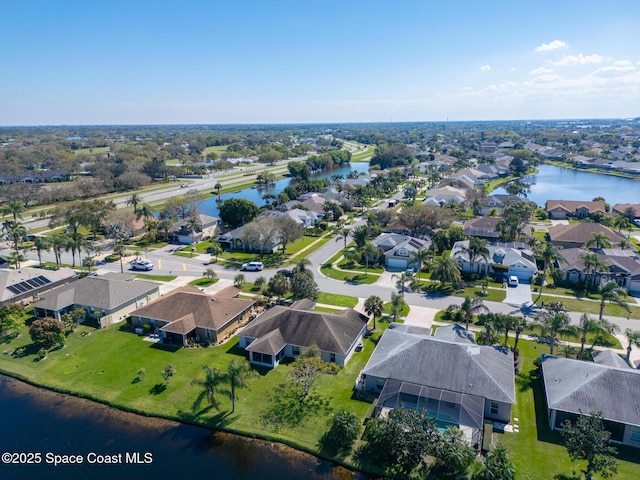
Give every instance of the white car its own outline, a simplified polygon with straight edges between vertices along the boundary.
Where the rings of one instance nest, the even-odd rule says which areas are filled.
[[[154,266],[151,262],[144,260],[137,260],[139,261],[135,261],[131,262],[131,269],[134,270],[139,270],[148,271],[153,270]]]
[[[507,282],[509,287],[517,287],[519,284],[518,277],[516,276],[509,276],[508,278],[508,282]]]
[[[263,263],[261,262],[250,262],[242,265],[242,270],[247,271],[259,271],[263,270]]]
[[[183,183],[179,186],[182,188],[188,188],[189,186],[189,184],[187,183]]]

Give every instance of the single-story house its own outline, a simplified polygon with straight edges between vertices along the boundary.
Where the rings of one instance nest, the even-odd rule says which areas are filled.
[[[316,213],[310,210],[305,210],[298,208],[293,208],[284,211],[268,210],[260,213],[259,218],[269,217],[274,219],[282,217],[289,217],[297,223],[305,228],[313,228],[318,222],[324,218],[324,213]]]
[[[606,268],[593,272],[586,268],[583,259],[587,251],[577,248],[562,249],[562,261],[558,262],[557,268],[562,272],[562,279],[568,282],[591,282],[594,274],[593,283],[597,285],[609,281],[613,281],[630,292],[640,292],[640,258],[635,250],[607,249],[601,249],[596,251],[599,260]]]
[[[52,170],[48,170],[31,170],[8,174],[0,174],[0,184],[29,183],[36,183],[59,182],[69,180],[69,171],[61,169]]]
[[[273,253],[281,246],[279,238],[264,246],[255,246],[245,242],[245,230],[248,224],[245,224],[235,229],[225,233],[217,237],[216,240],[224,251],[259,251],[262,249],[262,253]]]
[[[64,267],[57,270],[48,270],[37,268],[25,267],[18,270],[8,270],[0,269],[0,306],[11,303],[15,303],[24,300],[36,300],[47,291],[59,286],[76,281],[78,279],[78,275],[73,269]]]
[[[223,295],[213,295],[205,293],[193,286],[186,286],[175,290],[147,305],[137,309],[131,313],[132,326],[141,327],[145,324],[149,324],[160,337],[163,343],[186,346],[190,341],[216,343],[230,336],[239,327],[249,321],[254,311],[255,300],[241,299]]]
[[[352,309],[348,309],[333,313],[318,312],[309,310],[309,305],[297,303],[290,307],[275,306],[265,312],[243,329],[239,334],[239,346],[249,352],[249,361],[253,364],[275,368],[284,357],[295,358],[306,348],[315,345],[319,346],[323,360],[344,366],[354,352],[356,347],[366,332],[368,317]]]
[[[495,240],[501,237],[501,233],[498,227],[502,219],[498,217],[478,217],[466,221],[463,226],[463,231],[465,235],[489,240]],[[523,237],[529,237],[532,235],[531,228],[527,223],[523,228],[520,234]]]
[[[40,300],[34,303],[34,314],[37,318],[52,317],[60,320],[62,315],[74,309],[81,309],[85,311],[84,320],[95,321],[102,328],[124,319],[134,310],[154,300],[159,297],[159,285],[154,283],[134,280],[134,275],[114,274],[94,277],[88,276],[66,285],[59,287],[40,296]]]
[[[220,224],[220,220],[217,218],[202,214],[198,214],[197,216],[200,226],[195,229],[195,233],[192,235],[192,228],[187,219],[180,220],[171,226],[170,235],[172,242],[187,245],[214,237],[219,232]]]
[[[508,202],[512,203],[520,203],[526,201],[519,197],[513,195],[493,194],[481,199],[481,208],[479,213],[482,215],[488,215],[492,209],[496,209],[496,211],[501,212],[507,204]]]
[[[632,368],[621,356],[612,350],[607,349],[607,350],[600,351],[592,353],[592,356],[594,363],[606,365],[617,368]]]
[[[596,223],[580,222],[580,223],[565,225],[556,225],[548,228],[548,238],[554,245],[565,248],[578,248],[582,247],[594,239],[594,235],[599,233],[605,235],[610,241],[612,245],[618,245],[622,241],[628,241],[623,235],[603,225]]]
[[[632,212],[635,219],[640,219],[640,204],[636,203],[627,203],[625,204],[617,204],[613,206],[611,210],[612,214],[617,215],[626,215],[627,211]]]
[[[556,430],[562,429],[562,423],[568,420],[575,421],[579,415],[588,415],[594,412],[601,412],[605,428],[611,432],[611,441],[640,448],[640,370],[614,367],[603,363],[596,363],[542,354],[542,371],[547,407],[549,427]]]
[[[579,218],[585,218],[590,215],[597,212],[606,213],[605,201],[580,201],[558,200],[547,200],[545,206],[545,210],[548,214],[550,219],[567,219],[569,215]]]
[[[521,243],[509,245],[509,244],[496,243],[491,245],[486,245],[489,252],[488,258],[480,257],[475,259],[472,267],[469,255],[465,250],[469,247],[469,240],[456,242],[452,248],[450,256],[455,259],[460,263],[462,271],[467,272],[477,273],[481,275],[490,274],[502,274],[505,276],[517,276],[519,280],[526,283],[530,282],[533,277],[537,272],[537,267],[534,255],[526,244]]]
[[[430,417],[434,418],[440,427],[451,425],[459,427],[470,444],[475,445],[480,442],[485,419],[505,424],[510,422],[511,408],[516,402],[513,353],[508,349],[474,344],[463,341],[453,342],[431,336],[431,329],[392,323],[382,336],[367,364],[359,376],[357,388],[379,393],[376,410],[378,414],[383,414],[385,409],[392,409],[402,405],[406,408],[425,409]]]
[[[466,199],[465,191],[451,186],[447,186],[434,189],[427,190],[424,204],[441,206],[452,200],[459,204],[465,203]]]
[[[427,238],[421,238],[393,233],[382,233],[372,241],[373,245],[383,249],[384,250],[385,266],[389,268],[397,268],[401,269],[414,268],[418,268],[418,262],[415,261],[413,254],[417,251],[423,249],[428,249],[432,241]]]

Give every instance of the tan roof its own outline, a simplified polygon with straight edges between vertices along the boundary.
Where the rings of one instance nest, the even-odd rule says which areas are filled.
[[[556,225],[548,228],[549,239],[553,242],[568,242],[584,244],[592,240],[595,233],[601,233],[605,235],[615,244],[626,238],[609,228],[597,223],[581,222],[581,223],[565,225]]]
[[[581,201],[559,200],[547,200],[545,207],[546,211],[554,210],[559,208],[568,212],[574,212],[581,208],[586,208],[590,214],[597,211],[606,212],[605,203],[601,201]]]
[[[192,317],[194,327],[206,328],[212,330],[218,330],[222,328],[252,306],[256,301],[250,300],[216,296],[204,293],[192,286],[185,286],[131,313],[132,316],[137,316],[171,322],[162,329],[180,334],[189,325]]]
[[[615,213],[624,214],[626,210],[630,208],[633,209],[635,217],[640,217],[640,204],[636,203],[634,204],[629,203],[625,204],[617,204],[612,207],[612,211]]]

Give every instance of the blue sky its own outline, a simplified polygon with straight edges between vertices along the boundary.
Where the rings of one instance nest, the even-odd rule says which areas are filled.
[[[640,114],[640,0],[435,1],[277,0],[144,1],[130,0],[61,1],[0,0],[0,125],[359,122],[529,119],[603,117],[634,117]]]

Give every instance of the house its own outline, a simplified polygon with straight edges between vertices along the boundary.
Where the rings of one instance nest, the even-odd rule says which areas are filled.
[[[581,223],[565,225],[556,225],[548,228],[548,238],[554,245],[565,248],[578,248],[582,247],[593,240],[595,234],[602,234],[609,238],[612,245],[618,245],[622,241],[628,241],[623,235],[607,227],[597,223],[589,223],[581,222]]]
[[[617,204],[613,206],[611,210],[612,214],[617,216],[620,215],[625,215],[629,212],[633,212],[634,219],[640,219],[640,204],[634,203],[636,204],[628,203],[626,204]]]
[[[260,213],[259,218],[263,218],[267,217],[275,219],[282,217],[288,217],[295,221],[299,225],[303,226],[305,228],[312,228],[324,217],[324,213],[320,214],[309,210],[305,210],[298,208],[292,208],[284,211],[268,210]]]
[[[496,209],[496,211],[501,212],[507,204],[512,204],[525,202],[525,200],[519,197],[512,195],[494,194],[481,199],[481,208],[479,213],[482,215],[487,215],[491,213],[491,210]]]
[[[384,249],[385,266],[389,268],[397,268],[401,269],[414,268],[418,268],[418,262],[415,261],[413,254],[417,251],[423,249],[428,249],[432,241],[427,238],[419,238],[411,236],[394,233],[382,233],[372,241],[372,245]]]
[[[0,269],[0,306],[11,303],[15,303],[24,300],[35,300],[48,291],[56,287],[69,283],[74,282],[78,279],[78,275],[73,269],[64,267],[57,270],[48,270],[37,268],[25,267],[17,270],[8,270]]]
[[[210,343],[216,343],[228,337],[239,327],[249,321],[254,311],[255,301],[227,296],[220,292],[215,295],[205,293],[193,286],[186,286],[175,290],[147,305],[137,309],[131,313],[131,322],[134,327],[141,327],[145,324],[149,324],[165,344],[188,345],[190,341]]]
[[[475,344],[475,334],[458,324],[452,324],[448,325],[445,325],[438,327],[433,335],[436,338],[446,341],[456,343]]]
[[[459,204],[465,203],[466,197],[465,191],[451,186],[447,186],[434,189],[427,190],[425,200],[422,204],[436,205],[441,206],[452,200]]]
[[[466,221],[463,226],[463,231],[465,235],[488,240],[495,240],[501,237],[501,233],[499,229],[499,225],[502,219],[498,217],[478,217]],[[531,237],[531,228],[528,224],[524,226],[520,235],[524,237]]]
[[[40,300],[34,303],[34,314],[36,318],[52,317],[60,320],[62,315],[74,309],[84,309],[84,320],[94,321],[102,328],[124,319],[133,311],[159,297],[159,285],[154,283],[134,280],[134,275],[114,274],[95,277],[89,276],[50,291],[40,296]]]
[[[280,242],[279,238],[275,239],[266,245],[259,246],[250,244],[245,237],[245,231],[248,224],[246,224],[223,234],[216,238],[216,242],[218,242],[223,250],[228,251],[253,251],[265,253],[274,253],[280,246]]]
[[[170,230],[170,235],[172,242],[180,244],[189,245],[213,237],[218,233],[220,226],[220,220],[217,218],[202,214],[196,214],[200,226],[196,228],[194,233],[188,219],[183,219],[173,224]]]
[[[299,356],[303,349],[315,345],[319,347],[323,360],[345,366],[366,331],[368,317],[352,309],[348,309],[335,313],[323,313],[309,310],[309,302],[303,304],[295,304],[290,307],[275,306],[265,312],[243,329],[239,335],[239,346],[249,352],[249,361],[253,364],[275,368],[284,357],[293,358]]]
[[[608,365],[609,366],[619,368],[631,368],[631,366],[619,355],[612,350],[606,350],[595,352],[592,355],[593,361],[598,364]]]
[[[606,209],[605,202],[601,201],[580,201],[558,200],[547,200],[545,204],[545,210],[548,214],[550,219],[567,219],[569,216],[577,218],[585,218],[597,212],[606,213]]]
[[[378,414],[398,406],[426,410],[428,415],[436,420],[439,427],[458,426],[470,444],[475,445],[480,442],[485,419],[509,424],[512,406],[516,403],[513,353],[505,348],[472,344],[462,341],[454,342],[431,336],[429,328],[392,323],[380,339],[371,357],[359,377],[357,388],[379,393],[376,410]]]
[[[618,368],[602,363],[596,363],[542,354],[542,373],[546,399],[548,420],[550,428],[560,431],[563,422],[568,420],[575,421],[580,414],[588,415],[593,412],[601,412],[605,428],[611,432],[611,441],[640,448],[640,371],[628,368]]]
[[[489,253],[488,258],[481,257],[475,258],[472,267],[470,258],[467,250],[470,242],[468,240],[456,242],[453,247],[450,256],[455,259],[460,263],[462,271],[466,272],[477,273],[481,275],[489,274],[493,274],[497,276],[517,276],[520,282],[529,283],[533,277],[537,272],[537,267],[534,255],[526,244],[520,243],[509,246],[506,244],[498,243],[486,246]]]
[[[60,169],[58,170],[34,170],[24,171],[13,174],[0,174],[0,184],[29,183],[38,183],[59,182],[69,180],[69,171]]]
[[[579,248],[562,249],[561,254],[562,258],[557,267],[561,274],[561,278],[567,282],[591,282],[596,285],[610,281],[614,281],[615,283],[633,293],[640,292],[640,258],[635,250],[607,249],[602,249],[595,251],[600,262],[606,268],[593,272],[585,266],[583,258],[588,252]]]

